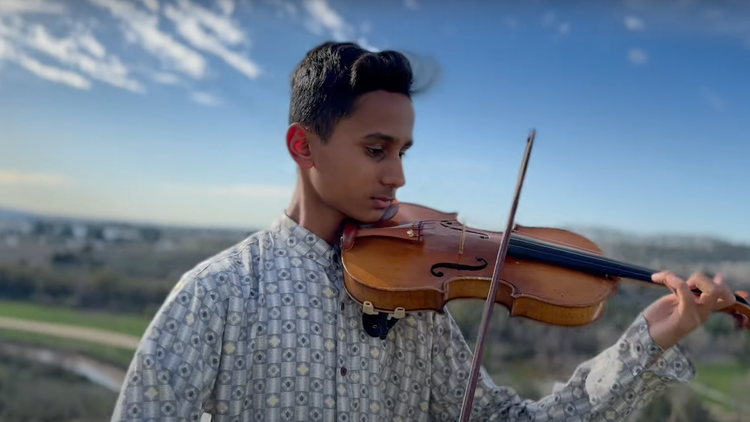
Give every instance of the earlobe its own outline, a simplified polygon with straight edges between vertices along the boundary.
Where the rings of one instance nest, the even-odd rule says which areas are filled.
[[[313,161],[307,132],[299,123],[293,123],[288,129],[286,137],[286,140],[288,151],[294,161],[298,164],[301,169],[309,169],[313,167]]]

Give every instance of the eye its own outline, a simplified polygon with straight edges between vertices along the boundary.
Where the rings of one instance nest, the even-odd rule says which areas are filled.
[[[384,152],[383,148],[378,146],[369,146],[365,148],[370,156],[377,157],[382,156]]]

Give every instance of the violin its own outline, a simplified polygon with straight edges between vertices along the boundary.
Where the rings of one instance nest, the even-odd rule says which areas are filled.
[[[515,223],[515,214],[535,135],[534,130],[529,135],[505,231],[499,232],[468,227],[458,221],[458,215],[411,203],[394,202],[379,222],[367,226],[350,222],[345,224],[341,240],[341,254],[345,289],[352,298],[363,306],[363,325],[368,334],[384,339],[389,329],[409,312],[434,311],[442,313],[447,303],[456,299],[486,299],[461,419],[468,416],[478,373],[488,321],[495,303],[504,306],[511,317],[522,317],[553,325],[574,327],[593,323],[603,316],[607,300],[616,294],[619,284],[623,279],[639,281],[665,287],[652,281],[653,270],[607,258],[594,242],[581,235],[563,229],[547,227],[526,227]],[[736,304],[720,311],[732,315],[742,314],[749,318],[743,328],[750,330],[750,306],[747,292],[736,291]],[[700,289],[692,289],[693,293],[700,295]]]

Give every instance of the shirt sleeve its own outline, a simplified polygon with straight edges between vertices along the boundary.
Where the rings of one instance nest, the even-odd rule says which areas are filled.
[[[500,422],[543,421],[625,421],[632,412],[648,403],[654,395],[673,383],[690,381],[696,374],[695,367],[687,358],[678,345],[665,351],[653,341],[648,331],[647,321],[640,313],[636,319],[616,343],[595,357],[579,365],[566,383],[558,383],[551,393],[537,401],[521,398],[511,386],[497,386],[483,367],[479,375],[470,421],[491,420]],[[431,381],[432,401],[430,410],[432,419],[438,421],[456,420],[460,415],[466,383],[471,370],[472,354],[452,316],[448,314],[435,314]]]
[[[211,277],[200,278],[193,272],[184,274],[155,315],[141,340],[127,371],[111,418],[112,422],[159,420],[183,420],[198,422],[202,417],[204,406],[210,397],[220,365],[226,309],[221,292],[222,285],[211,281]]]

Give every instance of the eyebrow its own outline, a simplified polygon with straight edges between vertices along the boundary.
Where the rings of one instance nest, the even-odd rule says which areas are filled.
[[[374,140],[383,141],[391,143],[395,143],[397,140],[397,138],[393,136],[378,132],[377,132],[366,135],[364,138],[370,140]],[[404,147],[411,147],[414,141],[410,139],[404,143]]]

